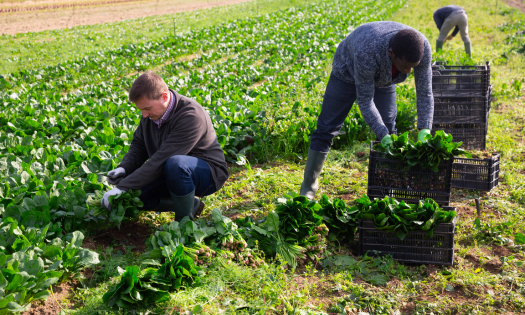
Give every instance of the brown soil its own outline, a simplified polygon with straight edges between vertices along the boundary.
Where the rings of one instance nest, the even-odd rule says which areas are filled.
[[[514,256],[519,259],[523,258],[520,255],[513,252],[507,247],[504,246],[494,245],[492,247],[493,254],[499,257],[505,256],[506,257],[510,256]]]
[[[367,154],[364,152],[357,152],[356,155],[358,158],[361,158],[365,156]]]
[[[156,1],[148,0],[144,1],[138,0],[133,1],[129,0],[96,0],[90,1],[87,7],[88,1],[84,0],[70,0],[67,2],[50,2],[49,6],[62,6],[59,8],[9,13],[2,13],[0,10],[0,33],[11,35],[19,33],[32,32],[65,28],[83,25],[90,25],[121,21],[149,16],[171,14],[179,12],[196,10],[219,6],[230,5],[253,0],[162,0]],[[0,9],[14,9],[12,4],[8,5],[4,3],[0,5]],[[41,1],[37,5],[32,4],[33,7],[44,7]],[[75,4],[79,7],[66,7]],[[17,4],[16,7],[23,7],[25,6]],[[94,3],[98,3],[98,5],[90,5]]]
[[[412,314],[412,311],[413,313],[415,307],[415,303],[413,302],[408,302],[403,304],[400,310],[402,314]]]
[[[44,301],[39,301],[32,303],[30,309],[21,315],[54,315],[59,314],[61,310],[54,297],[51,295]],[[65,283],[65,282],[58,285],[53,286],[53,291],[54,295],[64,309],[67,309],[67,306],[62,302],[70,293],[74,289],[75,285],[70,283]]]
[[[108,245],[125,252],[127,246],[135,246],[130,250],[134,252],[142,253],[146,251],[145,241],[152,233],[154,228],[148,225],[138,222],[123,222],[121,225],[120,230],[115,227],[95,232],[98,234],[91,235],[85,239],[82,246],[95,251],[100,246],[104,250]]]
[[[522,11],[523,12],[525,12],[525,3],[521,0],[504,0],[506,4],[512,7]]]

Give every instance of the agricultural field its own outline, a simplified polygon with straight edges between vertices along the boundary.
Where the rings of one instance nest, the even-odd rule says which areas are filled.
[[[434,54],[434,60],[469,66],[491,61],[491,81],[494,87],[486,152],[468,151],[475,157],[498,151],[501,155],[500,185],[489,192],[453,189],[450,204],[456,208],[455,260],[453,266],[404,264],[387,257],[359,256],[354,241],[359,211],[384,207],[361,197],[366,194],[370,141],[375,138],[355,105],[349,114],[323,168],[316,202],[310,203],[296,195],[301,184],[310,136],[315,128],[336,45],[361,23],[391,19],[419,29],[434,46],[438,33],[431,16],[434,9],[449,4],[439,0],[256,0],[242,4],[113,23],[0,37],[0,96],[0,314],[487,314],[525,314],[525,306],[525,194],[525,110],[522,84],[525,80],[525,14],[499,0],[460,0],[455,3],[467,9],[474,57],[463,54],[463,44],[458,38],[446,43],[444,51]],[[101,193],[112,188],[104,176],[118,165],[128,149],[141,113],[127,100],[127,91],[140,72],[155,70],[171,88],[198,101],[209,113],[230,167],[230,178],[222,190],[202,199],[207,204],[201,220],[174,222],[174,213],[137,212],[138,201],[130,194],[118,201],[120,214],[105,220],[97,201]],[[416,102],[413,78],[397,87],[398,133],[415,134]],[[189,23],[174,32],[173,17]],[[411,210],[436,209],[430,200]],[[453,213],[437,211],[443,221],[452,219]],[[473,198],[479,198],[482,212],[478,216]],[[345,217],[334,215],[338,210],[347,213]],[[297,212],[305,218],[297,223]]]

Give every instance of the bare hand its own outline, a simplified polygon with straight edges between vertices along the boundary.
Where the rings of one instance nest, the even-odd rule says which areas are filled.
[[[452,40],[454,37],[452,35],[448,35],[450,36],[447,36],[446,40]]]

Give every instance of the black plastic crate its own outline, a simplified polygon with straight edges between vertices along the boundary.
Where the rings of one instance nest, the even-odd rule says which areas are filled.
[[[449,134],[453,135],[453,142],[463,142],[462,148],[469,149],[473,149],[486,150],[486,137],[487,133],[488,121],[486,123],[476,124],[433,124],[432,131],[434,133],[438,130],[442,130]]]
[[[434,113],[433,122],[436,124],[454,124],[477,123],[486,123],[488,118],[487,114],[490,107],[489,103],[490,99],[490,94],[483,97],[434,97]]]
[[[367,194],[371,199],[380,198],[387,196],[410,203],[414,203],[427,198],[432,198],[441,206],[448,206],[450,199],[452,167],[452,159],[440,164],[436,173],[429,169],[422,169],[420,165],[411,166],[404,162],[387,158],[384,153],[373,150],[373,145],[380,142],[375,141],[371,143],[369,165]]]
[[[434,64],[432,67],[432,89],[434,97],[483,97],[488,95],[490,84],[490,64],[488,61],[486,65],[478,66],[454,66],[438,65]]]
[[[385,255],[391,255],[395,260],[410,263],[425,264],[448,265],[453,265],[454,257],[454,242],[456,217],[451,223],[439,223],[436,227],[433,233],[433,237],[429,237],[427,231],[409,231],[404,240],[400,240],[397,236],[395,232],[389,232],[376,229],[372,220],[360,220],[359,229],[359,252],[361,256],[367,253],[368,256]],[[455,210],[455,207],[443,207],[444,210]]]
[[[452,177],[452,188],[460,188],[478,190],[490,191],[499,184],[499,175],[500,153],[493,153],[492,157],[482,159],[454,158]]]

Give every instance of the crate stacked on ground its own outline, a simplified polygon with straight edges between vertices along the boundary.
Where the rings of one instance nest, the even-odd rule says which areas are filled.
[[[452,188],[458,188],[489,191],[499,184],[499,175],[500,153],[493,153],[491,157],[483,158],[483,159],[454,158],[452,174]]]
[[[360,220],[359,225],[359,254],[363,256],[366,252],[368,256],[385,255],[391,255],[393,259],[404,262],[422,264],[453,265],[454,255],[454,242],[456,218],[450,223],[438,223],[431,238],[428,233],[422,230],[414,231],[409,231],[404,239],[400,239],[395,232],[381,230],[376,228],[372,220]],[[455,211],[456,207],[443,207],[443,210],[451,210]]]
[[[432,130],[443,130],[448,133],[453,135],[455,142],[463,142],[464,147],[468,149],[480,149],[484,150],[486,146],[486,136],[488,128],[488,118],[491,106],[491,99],[492,89],[490,83],[490,64],[488,61],[485,65],[477,66],[450,66],[435,64],[432,67],[433,76],[432,79],[432,87],[434,99],[434,117]]]
[[[422,169],[420,165],[411,166],[405,162],[391,159],[386,157],[384,153],[374,150],[374,145],[380,142],[371,142],[370,153],[367,194],[371,199],[378,198],[382,198],[386,196],[392,197],[400,201],[404,201],[408,203],[414,203],[427,198],[432,198],[441,206],[448,206],[450,201],[452,170],[453,159],[441,163],[438,168],[438,172],[435,172],[430,169]]]

